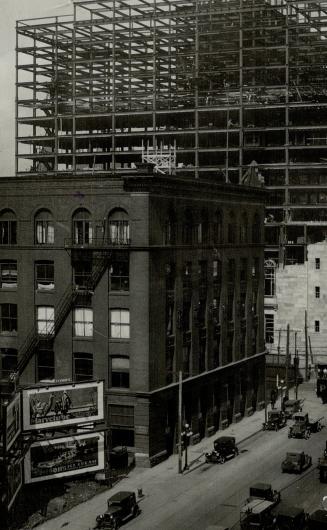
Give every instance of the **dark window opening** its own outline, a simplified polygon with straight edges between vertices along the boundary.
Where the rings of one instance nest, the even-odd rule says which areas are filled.
[[[129,261],[127,260],[125,261],[121,261],[113,262],[110,267],[110,289],[113,291],[129,291]]]
[[[36,289],[40,290],[44,289],[49,290],[54,289],[54,261],[43,261],[41,262],[36,262],[35,267],[35,275]]]
[[[274,314],[265,314],[265,342],[268,344],[273,344],[274,342]]]
[[[74,265],[74,282],[77,289],[86,289],[90,285],[90,281],[92,274],[92,264],[91,260],[85,261],[76,262]]]
[[[320,298],[320,288],[321,287],[317,286],[315,288],[315,298]]]
[[[36,376],[38,381],[45,380],[53,380],[55,377],[55,367],[54,352],[50,350],[39,350],[37,356],[37,372]]]
[[[17,367],[18,357],[17,349],[11,348],[0,348],[0,375],[1,379],[8,379],[11,373],[15,372]]]
[[[321,265],[320,260],[320,258],[315,258],[315,267],[318,271],[319,270]]]
[[[0,305],[0,333],[13,332],[17,332],[17,304],[4,303]]]
[[[112,447],[122,445],[134,447],[134,407],[130,406],[114,405],[109,405],[109,423],[111,427]]]
[[[17,242],[17,222],[13,220],[1,220],[0,223],[0,244],[3,245],[16,244]]]
[[[320,322],[319,320],[315,320],[315,332],[320,332]]]
[[[93,356],[91,353],[77,352],[73,354],[73,373],[74,381],[87,381],[93,379]]]

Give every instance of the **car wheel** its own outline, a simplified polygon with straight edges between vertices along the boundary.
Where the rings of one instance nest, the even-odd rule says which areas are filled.
[[[220,456],[219,461],[221,464],[225,463],[226,459],[224,456]]]
[[[135,506],[133,510],[133,517],[137,517],[140,513],[140,508],[137,506]]]
[[[238,456],[239,455],[239,451],[237,447],[235,450],[235,456]]]

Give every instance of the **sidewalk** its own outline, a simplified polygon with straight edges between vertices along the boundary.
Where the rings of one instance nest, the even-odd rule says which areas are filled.
[[[89,520],[94,522],[97,514],[102,513],[105,509],[108,496],[113,494],[120,490],[131,490],[136,492],[141,488],[146,496],[148,492],[155,495],[160,495],[160,491],[168,489],[174,480],[183,480],[183,476],[178,475],[178,455],[174,455],[152,468],[134,468],[127,477],[113,487],[85,502],[83,506],[79,505],[55,518],[38,525],[37,530],[58,530],[64,526],[69,530],[79,530],[78,521],[86,522]],[[213,450],[213,440],[222,435],[228,435],[235,436],[238,445],[247,440],[262,430],[265,415],[265,411],[261,410],[235,424],[231,424],[228,428],[202,440],[197,444],[188,448],[188,459],[191,469],[196,467],[197,462],[206,451]],[[304,400],[303,410],[309,413],[309,417],[322,417],[326,406],[315,395],[316,380],[312,379],[299,386],[298,393],[298,398]],[[289,395],[290,399],[294,399],[294,390],[290,389]],[[279,408],[280,398],[275,405]],[[193,472],[188,470],[185,475]],[[271,410],[270,403],[267,410]],[[326,425],[327,415],[325,419]]]

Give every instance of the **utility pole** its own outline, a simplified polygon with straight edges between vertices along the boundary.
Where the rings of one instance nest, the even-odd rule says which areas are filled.
[[[298,399],[298,363],[299,361],[297,347],[297,332],[295,332],[295,354],[294,358],[295,384],[295,399]]]
[[[182,472],[182,372],[180,369],[179,374],[178,395],[178,473],[181,474]]]
[[[278,333],[278,337],[277,354],[277,359],[278,371],[278,375],[279,373],[280,356],[280,350],[281,334],[281,329],[279,329]]]
[[[267,395],[266,372],[266,354],[264,357],[264,394],[265,412],[265,423],[267,423]]]
[[[287,329],[286,346],[286,350],[285,369],[285,380],[286,392],[288,395],[289,379],[289,373],[288,375],[289,369],[289,356],[290,336],[290,326],[291,325],[287,324]]]
[[[305,380],[308,381],[308,337],[307,320],[307,310],[305,310]]]

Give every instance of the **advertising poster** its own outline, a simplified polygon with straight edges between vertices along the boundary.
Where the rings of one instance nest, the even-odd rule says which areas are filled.
[[[55,385],[44,388],[35,388],[23,390],[23,430],[45,429],[67,426],[89,422],[98,421],[103,419],[103,381],[99,382],[93,382]]]
[[[7,507],[9,511],[14,502],[16,497],[20,490],[23,484],[23,468],[21,459],[17,459],[12,463],[9,464],[7,468]]]
[[[104,438],[103,433],[93,433],[91,434],[84,434],[40,442],[33,444],[30,448],[25,458],[25,483],[31,483],[90,472],[95,472],[104,469]]]
[[[14,398],[6,407],[6,429],[5,442],[6,450],[8,451],[15,441],[19,435],[21,431],[21,403],[20,394],[16,394]]]

